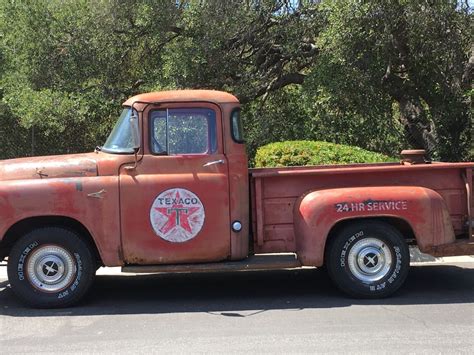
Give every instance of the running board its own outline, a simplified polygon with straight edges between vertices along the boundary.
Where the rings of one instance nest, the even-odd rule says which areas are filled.
[[[166,265],[129,265],[122,267],[122,272],[127,273],[177,273],[216,272],[239,271],[267,270],[272,269],[291,269],[301,267],[301,264],[296,258],[295,254],[286,254],[282,255],[260,255],[252,256],[240,261],[227,261],[211,263],[180,264]]]
[[[436,257],[455,256],[474,255],[474,241],[471,239],[467,239],[463,240],[459,240],[453,243],[431,247],[426,253]]]

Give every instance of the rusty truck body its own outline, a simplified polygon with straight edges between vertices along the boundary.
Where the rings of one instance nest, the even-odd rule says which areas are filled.
[[[77,303],[89,288],[99,266],[121,266],[124,272],[195,272],[219,270],[247,270],[325,266],[336,285],[345,292],[356,297],[384,297],[392,294],[403,284],[409,269],[408,245],[417,245],[422,252],[437,256],[474,254],[474,242],[472,232],[472,196],[474,163],[417,163],[408,159],[400,163],[249,169],[243,136],[239,101],[229,93],[207,90],[185,90],[140,94],[124,102],[123,112],[105,145],[92,153],[15,159],[0,162],[0,259],[8,258],[8,277],[13,290],[24,302],[36,307],[63,307]]]

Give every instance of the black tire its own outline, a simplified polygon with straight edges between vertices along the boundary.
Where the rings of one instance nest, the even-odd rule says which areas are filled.
[[[57,308],[70,306],[76,303],[86,294],[94,279],[96,268],[93,256],[88,246],[75,231],[59,227],[42,227],[34,230],[24,235],[14,244],[9,256],[7,269],[10,284],[15,294],[25,303],[36,308]]]
[[[329,275],[338,288],[351,296],[358,298],[383,298],[391,295],[401,287],[408,274],[410,258],[408,246],[402,234],[392,226],[384,222],[367,220],[352,223],[343,228],[329,240],[326,250],[326,264]]]

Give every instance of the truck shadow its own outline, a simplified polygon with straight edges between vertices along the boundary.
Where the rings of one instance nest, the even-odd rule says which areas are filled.
[[[195,274],[127,276],[98,276],[88,296],[80,305],[71,308],[52,310],[39,310],[26,308],[18,302],[6,281],[0,282],[0,314],[15,317],[69,316],[123,314],[158,314],[188,312],[205,312],[219,316],[238,317],[246,317],[269,310],[293,310],[344,307],[355,305],[406,305],[462,303],[474,303],[474,269],[450,265],[424,265],[412,267],[406,283],[398,293],[390,298],[379,300],[359,300],[346,297],[336,290],[325,272],[318,269]]]

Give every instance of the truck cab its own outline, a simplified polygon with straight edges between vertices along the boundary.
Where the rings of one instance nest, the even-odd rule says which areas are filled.
[[[129,129],[127,122],[133,114],[138,115],[141,137],[138,147],[136,166],[125,164],[118,167],[120,198],[120,212],[123,264],[160,264],[202,262],[210,262],[243,258],[248,255],[249,233],[248,206],[249,202],[247,158],[242,133],[239,101],[228,93],[195,90],[191,91],[166,92],[138,95],[126,101],[121,121],[117,124],[116,129],[104,146],[100,154],[120,154],[130,141],[130,135],[120,131]]]

